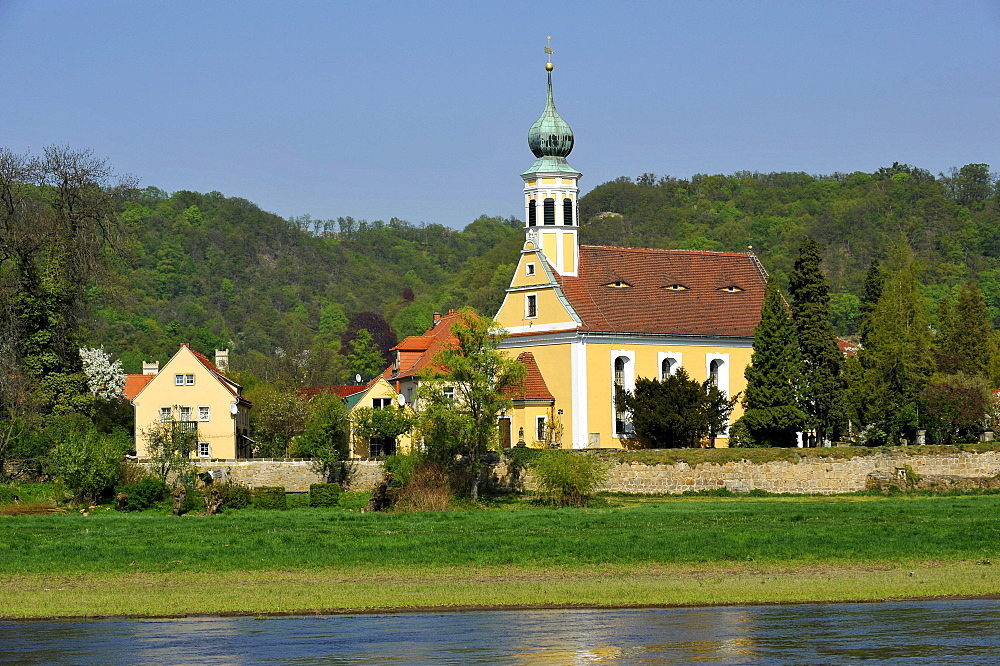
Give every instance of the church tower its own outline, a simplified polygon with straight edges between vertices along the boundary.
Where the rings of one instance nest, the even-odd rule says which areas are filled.
[[[579,260],[578,238],[579,222],[578,218],[579,178],[583,175],[571,167],[566,160],[574,145],[573,132],[556,110],[552,85],[551,55],[546,65],[548,84],[546,105],[541,115],[528,131],[528,145],[536,159],[533,165],[521,175],[524,181],[526,239],[541,249],[552,268],[562,276],[577,276]],[[546,47],[546,52],[551,54],[552,50]]]

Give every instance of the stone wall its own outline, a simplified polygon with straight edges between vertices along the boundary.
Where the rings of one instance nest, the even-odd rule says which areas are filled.
[[[254,459],[252,460],[238,460],[198,461],[194,464],[198,472],[221,470],[225,480],[250,487],[269,486],[284,486],[287,492],[297,493],[308,492],[310,484],[325,482],[325,478],[314,470],[312,460],[278,460]],[[348,472],[344,490],[371,490],[383,479],[382,464],[377,461],[350,461],[344,464]],[[335,474],[334,481],[341,481],[340,474]]]
[[[725,488],[735,493],[758,489],[773,493],[808,493],[831,494],[865,490],[869,475],[874,474],[881,478],[905,476],[906,466],[919,476],[978,479],[1000,475],[1000,452],[960,453],[949,455],[922,455],[896,451],[884,451],[873,455],[842,459],[804,457],[795,462],[779,461],[757,464],[745,460],[721,463],[647,465],[636,463],[615,463],[609,479],[599,490],[640,494],[669,494]],[[231,481],[249,486],[284,486],[288,492],[307,492],[310,484],[324,481],[307,460],[248,460],[244,461],[198,461],[199,471],[222,470]],[[357,460],[346,463],[347,476],[345,490],[372,490],[383,478],[382,463],[377,461]],[[494,485],[536,490],[537,486],[530,470],[522,472],[520,479],[513,479],[503,462],[493,469]]]
[[[599,488],[603,491],[643,494],[669,494],[725,488],[733,492],[747,492],[758,489],[773,493],[803,494],[807,493],[830,494],[865,490],[869,474],[904,476],[907,465],[919,476],[941,476],[968,478],[992,477],[1000,474],[1000,452],[962,453],[951,455],[912,455],[902,452],[889,451],[847,459],[837,459],[804,457],[795,462],[779,461],[758,464],[747,461],[719,463],[652,465],[633,463],[618,463],[613,466],[609,480]],[[531,471],[522,473],[521,486],[528,491],[537,487]],[[501,467],[496,470],[497,482],[504,486],[509,480],[507,470]]]

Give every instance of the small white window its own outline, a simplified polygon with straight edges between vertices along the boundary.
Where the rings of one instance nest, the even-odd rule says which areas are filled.
[[[454,387],[446,387],[443,391],[445,398],[450,401],[454,401],[455,397],[455,391]]]
[[[191,422],[191,407],[184,406],[179,408],[180,421],[185,422]]]
[[[547,417],[543,415],[539,416],[536,416],[536,429],[535,427],[536,441],[541,442],[546,442],[547,426]]]
[[[184,375],[182,374],[176,374],[175,377],[175,385],[179,386],[183,386],[184,384]]]
[[[198,409],[198,420],[204,422],[210,421],[210,407],[206,406],[200,406]]]
[[[210,446],[208,442],[198,442],[198,453],[199,457],[204,458],[210,457]]]
[[[185,385],[194,385],[194,375],[192,374],[189,374],[185,375]]]
[[[525,318],[536,318],[538,314],[537,303],[537,294],[527,294],[525,301]]]
[[[172,417],[172,411],[171,407],[161,407],[159,411],[160,413],[160,422],[167,422],[171,421]]]
[[[526,275],[529,276],[533,276],[535,273],[535,264],[533,263],[527,263],[526,266]]]

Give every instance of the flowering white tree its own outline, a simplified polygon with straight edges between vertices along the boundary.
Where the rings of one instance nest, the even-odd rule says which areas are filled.
[[[102,348],[83,348],[79,349],[84,371],[88,378],[88,387],[92,393],[100,399],[110,401],[124,398],[125,373],[119,359],[112,362],[110,354]]]

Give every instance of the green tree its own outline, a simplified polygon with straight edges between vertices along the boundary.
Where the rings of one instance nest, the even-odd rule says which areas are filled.
[[[807,237],[803,242],[792,272],[789,277],[789,289],[800,359],[800,377],[798,388],[800,407],[808,417],[805,423],[806,428],[814,430],[819,442],[838,437],[844,422],[844,408],[842,401],[844,388],[843,369],[843,355],[837,343],[837,339],[830,322],[830,300],[828,283],[821,269],[820,247],[814,238]]]
[[[738,397],[729,398],[708,379],[703,384],[691,379],[683,367],[662,380],[636,378],[634,391],[620,393],[619,400],[627,413],[634,429],[634,438],[638,446],[645,448],[670,448],[695,447],[723,430],[733,407]]]
[[[255,457],[283,458],[287,456],[290,445],[294,438],[304,432],[309,406],[308,401],[289,391],[280,389],[270,384],[259,384],[247,391],[247,397],[253,404],[253,408],[250,412],[250,425],[255,440],[254,451]]]
[[[122,431],[111,434],[100,433],[84,417],[75,420],[65,437],[60,440],[47,455],[45,465],[46,472],[60,480],[79,499],[85,502],[95,502],[118,482],[125,455],[131,447],[132,442],[128,434]]]
[[[859,422],[866,430],[866,441],[877,444],[891,442],[917,426],[916,397],[928,382],[933,368],[927,301],[922,294],[912,251],[906,242],[900,242],[892,251],[882,292],[870,317],[866,344],[858,353],[863,372],[851,389],[855,414]]]
[[[166,483],[172,475],[182,474],[192,468],[191,456],[197,445],[197,431],[185,423],[172,421],[154,424],[142,432],[146,442],[147,457],[154,475],[162,481]]]
[[[295,440],[296,453],[304,457],[312,458],[314,469],[332,483],[342,461],[350,458],[349,425],[346,405],[340,396],[332,394],[318,396],[312,400],[306,420],[304,433]]]
[[[478,491],[484,467],[483,457],[486,452],[496,447],[498,438],[496,419],[500,411],[511,407],[512,403],[505,395],[524,381],[526,372],[524,365],[499,352],[499,345],[506,336],[505,331],[491,319],[479,316],[472,309],[462,309],[452,327],[453,343],[443,346],[432,365],[440,370],[423,378],[420,390],[423,398],[432,404],[423,417],[425,421],[433,418],[449,407],[460,419],[448,419],[448,432],[457,431],[463,439],[460,451],[470,468],[470,497],[474,502],[478,500]],[[424,431],[441,430],[437,424],[424,425]],[[427,447],[438,446],[438,441],[427,440]],[[444,444],[451,447],[455,442],[450,438]]]
[[[989,321],[987,307],[978,286],[972,283],[965,283],[959,289],[957,300],[953,307],[949,299],[942,299],[938,309],[937,363],[939,372],[946,374],[962,373],[967,375],[988,378],[995,367],[998,354],[996,339]]]
[[[799,407],[795,388],[799,383],[800,359],[794,323],[790,316],[787,305],[775,281],[769,278],[760,321],[754,331],[754,342],[751,364],[744,369],[747,385],[743,398],[744,414],[739,421],[740,427],[746,434],[750,444],[757,446],[795,446],[796,433],[802,429],[808,417]]]
[[[357,446],[365,446],[372,438],[394,441],[402,435],[410,432],[414,425],[414,416],[411,411],[394,405],[382,408],[358,407],[352,412],[353,434],[358,439]]]
[[[373,338],[367,329],[360,329],[354,339],[349,342],[351,350],[347,357],[351,370],[361,375],[364,381],[368,381],[381,373],[385,368],[384,359]]]

